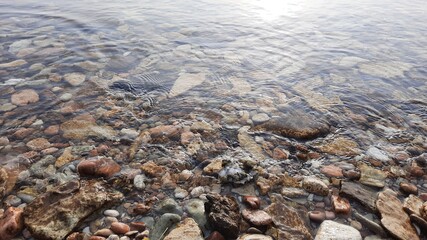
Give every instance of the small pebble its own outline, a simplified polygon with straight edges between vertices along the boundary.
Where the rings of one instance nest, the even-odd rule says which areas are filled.
[[[119,234],[124,234],[130,231],[130,227],[127,224],[118,222],[113,222],[110,227],[110,228],[114,233]]]
[[[315,222],[321,222],[325,220],[326,219],[326,215],[325,212],[319,211],[310,211],[309,214],[310,221],[311,220]]]
[[[105,210],[104,213],[105,216],[116,217],[117,217],[121,214],[116,210],[110,209],[109,210]]]

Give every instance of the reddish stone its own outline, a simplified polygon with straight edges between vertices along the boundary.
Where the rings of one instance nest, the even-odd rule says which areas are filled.
[[[147,213],[151,209],[150,206],[144,205],[146,204],[139,203],[137,204],[136,204],[133,210],[133,213],[140,215],[143,215]]]
[[[260,207],[260,199],[258,197],[252,196],[243,196],[243,202],[245,203],[253,209],[259,209]]]
[[[424,171],[421,167],[417,166],[411,166],[409,170],[409,171],[411,175],[411,176],[418,177],[422,177],[424,175]]]
[[[260,210],[251,210],[245,209],[241,212],[244,219],[253,225],[258,226],[265,226],[270,225],[273,221],[270,215],[264,211]]]
[[[143,222],[131,222],[130,224],[130,228],[132,231],[135,230],[141,232],[143,232],[146,228],[146,224]]]
[[[349,214],[351,209],[351,207],[349,202],[347,199],[339,197],[339,196],[334,195],[331,197],[332,203],[332,205],[336,213],[343,214]]]
[[[181,135],[181,144],[183,145],[187,145],[191,143],[191,142],[195,140],[195,134],[189,131],[187,132],[183,132]]]
[[[164,174],[164,170],[163,167],[159,166],[152,161],[148,161],[141,166],[141,170],[147,174],[147,175],[152,176],[161,176]]]
[[[321,211],[310,211],[309,214],[310,221],[311,220],[315,222],[320,222],[324,221],[326,217],[325,212]]]
[[[92,236],[88,239],[91,240],[104,240],[107,238],[100,236]]]
[[[284,151],[281,149],[276,147],[275,149],[274,147],[273,154],[273,159],[281,160],[286,159],[288,159],[288,154]]]
[[[119,222],[113,222],[110,227],[110,228],[114,233],[119,234],[124,234],[130,231],[130,227],[127,224]]]
[[[44,130],[44,133],[48,135],[54,135],[58,134],[59,130],[59,125],[53,125],[51,126],[50,126]]]
[[[83,233],[75,232],[71,234],[65,239],[68,240],[84,240],[85,238],[85,234]]]
[[[320,170],[323,174],[329,177],[336,177],[340,178],[343,177],[342,169],[339,167],[333,165],[329,165],[327,166],[323,166]]]
[[[30,135],[36,130],[32,128],[19,128],[18,130],[14,132],[13,137],[18,138],[16,139],[21,139],[25,138]]]
[[[225,239],[219,232],[215,231],[211,233],[206,239],[207,240],[225,240]]]
[[[77,169],[80,175],[84,176],[101,177],[108,178],[110,177],[121,170],[120,165],[117,164],[114,160],[107,158],[90,158],[92,159],[87,159],[82,161],[78,164]]]
[[[427,201],[427,193],[421,193],[419,196],[420,199],[424,201]]]
[[[3,215],[1,219],[0,220],[0,240],[10,240],[23,230],[23,214],[22,216],[23,209],[19,208],[9,207]]]
[[[167,137],[167,138],[172,137],[178,135],[181,129],[180,127],[172,125],[161,125],[163,126],[159,126],[149,129],[149,133],[150,133],[152,138]]]
[[[347,178],[351,180],[356,180],[360,179],[361,174],[359,174],[361,173],[354,170],[345,170],[347,171],[343,171],[343,175]]]
[[[39,96],[36,91],[35,91],[31,89],[26,89],[19,92],[15,93],[11,96],[11,101],[14,105],[23,106],[32,103],[38,102],[39,100]]]
[[[412,194],[417,195],[418,191],[417,185],[416,187],[414,184],[402,182],[400,184],[400,190],[405,193],[409,195],[410,194]]]
[[[33,150],[39,151],[50,147],[51,145],[49,141],[47,139],[43,138],[37,138],[32,140],[28,142],[27,142],[26,146]]]

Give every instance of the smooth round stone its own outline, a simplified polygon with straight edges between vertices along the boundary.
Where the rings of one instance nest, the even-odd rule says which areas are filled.
[[[68,93],[64,93],[64,94],[60,96],[60,100],[66,102],[64,101],[68,101],[71,100],[73,96],[71,95],[73,94]]]
[[[401,184],[400,182],[400,190],[405,193],[408,194],[412,194],[417,195],[418,191],[417,185],[416,187],[414,184],[402,182]]]
[[[184,189],[180,188],[176,188],[174,192],[174,194],[175,198],[180,199],[182,199],[188,196],[188,191],[187,191]]]
[[[252,120],[255,124],[259,124],[267,121],[271,119],[270,118],[266,113],[257,113],[259,114],[255,114],[252,118]]]
[[[120,240],[120,237],[118,235],[112,234],[114,235],[110,235],[107,239],[108,240]]]
[[[22,202],[22,200],[18,197],[14,195],[9,195],[4,202],[8,205],[10,205],[14,207],[15,207],[19,206]]]
[[[113,231],[109,229],[105,228],[103,229],[101,229],[95,232],[94,235],[98,236],[107,237],[113,234]]]
[[[124,234],[130,231],[130,227],[127,224],[118,222],[113,222],[110,227],[110,228],[114,233],[119,234]]]
[[[336,218],[336,216],[334,212],[330,211],[325,211],[325,215],[327,220],[332,220]]]
[[[113,217],[117,217],[121,214],[116,210],[110,209],[109,210],[105,210],[104,213],[105,216]]]
[[[127,236],[124,236],[119,239],[120,240],[129,240],[131,239]]]
[[[270,225],[273,221],[270,215],[264,211],[260,210],[254,210],[252,211],[245,209],[242,212],[242,214],[243,218],[252,224],[256,226],[263,226]]]
[[[202,194],[204,193],[204,187],[200,186],[196,187],[190,192],[192,193],[190,193],[193,198],[197,198],[198,197]]]
[[[110,227],[113,222],[118,222],[118,219],[115,217],[108,217],[110,216],[104,218],[104,222],[106,226],[106,227]]]
[[[315,222],[321,222],[325,220],[326,219],[326,215],[325,212],[317,211],[310,211],[309,214],[310,221],[311,220]]]
[[[260,199],[258,197],[254,196],[243,196],[243,202],[250,206],[253,209],[259,209],[260,207]]]
[[[24,203],[28,203],[32,202],[35,198],[36,197],[27,194],[19,193],[17,195]]]

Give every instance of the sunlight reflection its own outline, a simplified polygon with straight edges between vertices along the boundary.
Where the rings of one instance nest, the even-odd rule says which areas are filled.
[[[263,19],[270,21],[270,20],[274,20],[284,15],[287,15],[295,10],[301,6],[298,5],[298,1],[292,0],[258,0],[254,3],[259,7],[260,7],[260,14]]]

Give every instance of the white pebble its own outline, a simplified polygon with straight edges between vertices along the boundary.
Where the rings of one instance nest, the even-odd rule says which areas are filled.
[[[105,210],[104,213],[105,216],[116,217],[117,217],[121,214],[116,210],[110,209],[109,210]]]

